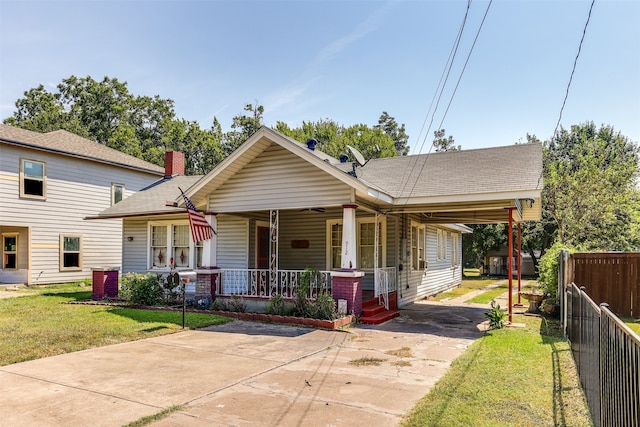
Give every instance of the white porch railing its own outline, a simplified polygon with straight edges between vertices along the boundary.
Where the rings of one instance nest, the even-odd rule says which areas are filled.
[[[216,287],[216,295],[240,295],[244,297],[257,297],[270,298],[278,294],[286,298],[295,298],[298,288],[305,270],[277,270],[276,283],[270,283],[270,269],[222,269],[215,273]],[[331,292],[331,276],[329,271],[319,271],[317,275],[311,275],[311,281],[307,295],[307,299],[315,299],[320,292]]]
[[[374,271],[374,295],[378,297],[380,303],[384,305],[387,310],[389,309],[389,300],[388,296],[390,292],[397,291],[396,271],[395,267],[388,267],[386,268],[376,268]]]

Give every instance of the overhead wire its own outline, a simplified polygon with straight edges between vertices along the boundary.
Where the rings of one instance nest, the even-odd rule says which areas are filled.
[[[420,154],[424,146],[424,142],[431,128],[434,118],[436,112],[450,74],[462,37],[467,20],[472,0],[468,0],[466,10],[457,35],[451,48],[449,56],[442,71],[441,76],[433,96],[428,110],[422,125],[417,141],[419,141],[427,121],[431,115],[431,120],[420,149],[417,154]],[[403,193],[409,183],[409,180],[418,162],[418,156],[416,156],[410,168],[406,169],[402,179],[403,184],[399,194]],[[435,107],[432,114],[431,111],[435,103]]]
[[[467,55],[467,58],[458,78],[456,85],[452,93],[448,103],[447,108],[440,122],[440,129],[443,124],[464,73],[481,31],[492,3],[492,0],[490,0],[485,11],[483,18],[478,28],[472,45]],[[433,147],[433,142],[432,142],[418,174],[414,181],[409,194],[409,198],[412,195],[426,166]],[[411,177],[417,163],[416,160],[408,176]],[[426,134],[420,150],[420,153],[426,140]],[[408,197],[404,203],[408,203]],[[407,185],[409,181],[407,178]],[[403,193],[406,186],[403,189]]]
[[[565,108],[574,74],[577,66],[577,64],[590,20],[595,2],[595,0],[592,0],[581,38],[579,44],[577,53],[574,60],[572,69],[568,83],[566,89],[565,94],[559,114],[558,120],[554,129],[552,136],[553,139],[556,135],[561,122],[562,117],[564,108]],[[536,189],[539,187],[543,177],[544,170],[542,170],[539,177],[537,182]]]

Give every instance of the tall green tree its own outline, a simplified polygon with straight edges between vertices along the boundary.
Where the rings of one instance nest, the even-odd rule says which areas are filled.
[[[256,103],[256,105],[250,104],[245,105],[244,110],[250,114],[235,115],[232,119],[231,130],[224,135],[222,147],[225,156],[233,152],[262,126],[262,122],[264,110],[263,106]]]
[[[640,147],[608,125],[597,128],[593,122],[572,126],[570,130],[562,129],[545,144],[544,163],[543,207],[555,222],[558,240],[563,244],[586,250],[629,250],[640,246],[640,236],[633,231],[638,229],[637,210],[638,179],[640,175]]]
[[[375,129],[380,129],[393,140],[396,151],[399,156],[407,155],[409,151],[408,141],[409,137],[406,133],[404,124],[399,126],[396,120],[385,111],[384,110],[378,121],[378,125],[374,126]]]
[[[461,145],[456,146],[455,143],[454,138],[451,136],[446,137],[446,132],[444,128],[433,132],[434,136],[433,145],[436,152],[449,151],[457,151],[461,150]]]

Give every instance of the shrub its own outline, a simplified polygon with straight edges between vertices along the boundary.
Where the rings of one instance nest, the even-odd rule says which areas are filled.
[[[121,286],[121,294],[129,303],[137,305],[145,305],[149,306],[158,305],[163,301],[164,290],[160,284],[158,276],[149,273],[145,274],[133,273],[127,273],[122,277]]]
[[[319,319],[328,320],[333,320],[337,318],[337,310],[336,303],[332,295],[325,292],[319,293],[314,303],[315,309],[315,317]]]
[[[210,310],[217,311],[228,311],[227,309],[227,305],[225,300],[221,298],[216,298],[210,305]]]
[[[241,295],[232,295],[228,302],[227,307],[228,310],[232,312],[246,312],[247,308],[247,304],[246,303]]]
[[[568,247],[557,241],[552,247],[548,249],[544,255],[540,259],[538,263],[538,269],[539,275],[538,282],[541,293],[542,291],[547,297],[550,300],[557,304],[558,273],[559,271],[559,256],[562,250],[570,250]]]
[[[271,298],[267,305],[267,314],[284,315],[288,315],[287,311],[284,298],[281,294],[277,294]]]
[[[491,303],[491,309],[487,312],[485,312],[485,316],[489,319],[489,329],[500,329],[504,326],[505,320],[508,314],[501,310],[500,305],[493,300]]]

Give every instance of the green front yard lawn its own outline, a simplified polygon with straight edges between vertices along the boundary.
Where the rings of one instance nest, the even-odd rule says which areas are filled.
[[[402,426],[576,426],[592,426],[590,416],[579,381],[568,341],[562,338],[557,321],[549,321],[539,317],[517,316],[514,321],[525,324],[525,328],[507,328],[490,331],[477,341],[455,361],[445,375],[403,420]]]
[[[91,298],[91,288],[82,288],[75,284],[31,288],[22,292],[36,294],[17,297],[0,299],[0,366],[95,347],[147,338],[172,333],[182,330],[182,312],[151,311],[101,305],[64,304],[70,301],[86,300]],[[185,328],[194,329],[227,322],[231,319],[209,314],[186,313]]]

